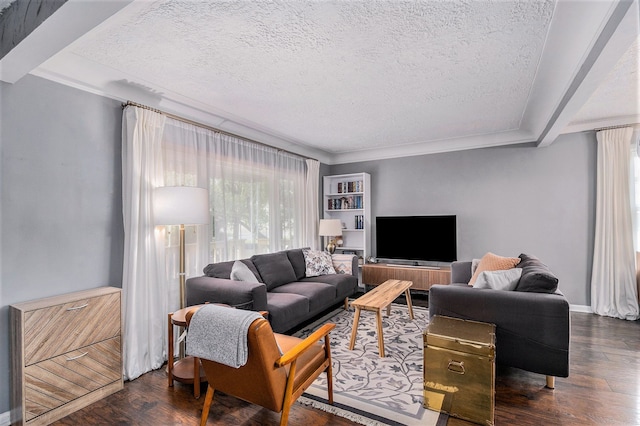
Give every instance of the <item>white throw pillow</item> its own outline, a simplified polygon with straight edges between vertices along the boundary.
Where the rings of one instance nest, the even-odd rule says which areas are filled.
[[[510,268],[512,269],[493,271],[484,271],[479,274],[473,286],[475,288],[487,288],[497,290],[511,291],[515,289],[518,283],[522,273],[522,268]]]
[[[333,266],[331,255],[325,251],[303,250],[305,261],[306,269],[305,273],[306,277],[321,276],[321,275],[336,274],[336,272]]]
[[[230,275],[230,279],[237,281],[242,281],[254,283],[258,283],[259,282],[255,275],[249,268],[247,265],[240,261],[235,261],[232,267]]]

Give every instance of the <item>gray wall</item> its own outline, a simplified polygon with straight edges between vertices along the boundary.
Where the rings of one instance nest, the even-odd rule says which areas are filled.
[[[407,215],[456,214],[458,223],[458,260],[479,258],[488,251],[505,256],[517,256],[521,253],[534,254],[547,264],[560,280],[559,286],[573,305],[590,305],[590,282],[595,220],[596,144],[595,133],[562,134],[550,147],[542,148],[518,146],[493,148],[330,166],[329,174],[364,172],[371,173],[372,199],[372,215]],[[372,250],[375,255],[375,219],[372,228]],[[425,244],[437,244],[437,241],[425,241]]]
[[[118,102],[27,75],[13,86],[0,82],[1,102],[1,139],[2,161],[0,165],[1,201],[1,214],[0,339],[0,414],[9,411],[10,356],[9,347],[9,305],[22,301],[107,285],[121,287],[123,247],[124,236],[122,220],[121,183],[121,108]]]

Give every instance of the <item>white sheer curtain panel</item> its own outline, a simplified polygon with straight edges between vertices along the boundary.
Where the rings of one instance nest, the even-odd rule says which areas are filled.
[[[165,120],[163,115],[133,106],[128,106],[123,110],[122,159],[123,187],[123,217],[125,234],[122,284],[124,313],[123,318],[124,337],[123,342],[124,374],[125,380],[131,380],[150,370],[160,368],[165,361],[166,335],[166,316],[169,311],[167,286],[164,277],[164,264],[163,237],[156,232],[153,219],[153,189],[158,186],[163,186],[164,175],[163,170],[161,144]]]
[[[305,222],[304,227],[304,235],[303,239],[306,243],[304,245],[309,247],[313,250],[316,250],[320,247],[318,230],[319,218],[319,164],[318,160],[308,159],[306,161],[307,169],[306,184],[305,199],[306,197],[304,218]]]
[[[210,263],[245,258],[255,254],[300,247],[304,245],[305,191],[306,166],[303,159],[269,147],[209,130],[136,107],[127,106],[123,114],[123,212],[125,227],[125,253],[123,279],[125,336],[124,341],[125,379],[131,380],[150,370],[160,368],[165,360],[176,354],[167,354],[167,314],[179,309],[179,234],[177,226],[154,227],[153,218],[152,191],[158,186],[194,186],[209,189],[211,220],[210,225],[185,226],[185,272],[187,277],[201,275],[203,267]]]
[[[630,195],[630,180],[632,176],[630,169],[630,146],[633,131],[630,127],[597,132],[597,179],[595,239],[591,288],[591,307],[596,314],[629,320],[639,319],[639,311],[636,282],[635,250],[633,241],[632,206]]]
[[[289,248],[298,248],[307,243],[304,238],[306,164],[302,158],[272,148],[169,118],[168,117],[164,134],[165,181],[169,184],[185,184],[209,188],[212,217],[210,230],[202,227],[187,237],[187,256],[193,263],[187,266],[188,275],[201,274],[202,269],[207,263],[246,258],[254,254],[272,252]]]

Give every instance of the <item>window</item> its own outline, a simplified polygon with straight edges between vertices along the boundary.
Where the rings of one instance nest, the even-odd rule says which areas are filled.
[[[165,185],[189,185],[209,188],[211,219],[208,235],[206,239],[207,251],[205,264],[249,257],[254,254],[266,253],[302,246],[306,168],[304,159],[275,149],[173,120],[167,120],[163,137],[164,167]],[[192,235],[190,240],[187,230],[187,250],[204,243],[205,237]]]

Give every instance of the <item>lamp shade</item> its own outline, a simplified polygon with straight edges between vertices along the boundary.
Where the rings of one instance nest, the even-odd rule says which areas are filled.
[[[209,223],[209,211],[208,190],[200,188],[185,186],[176,186],[174,187],[159,187],[154,190],[154,221],[156,225],[175,225],[182,224],[186,225],[199,224],[205,224]]]
[[[322,236],[330,236],[328,237],[341,236],[342,234],[342,227],[340,219],[321,219],[319,226],[319,235]]]

